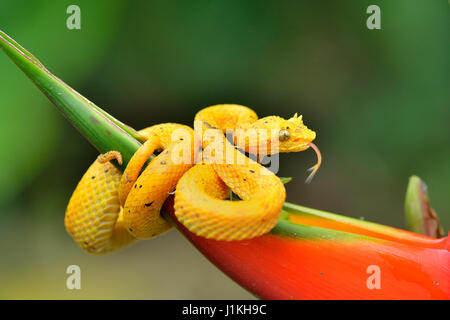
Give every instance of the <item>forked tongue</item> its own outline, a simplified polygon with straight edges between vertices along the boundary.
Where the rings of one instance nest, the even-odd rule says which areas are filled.
[[[319,148],[312,142],[308,144],[315,152],[317,156],[317,163],[312,167],[307,170],[307,172],[311,172],[310,173],[305,181],[305,183],[309,184],[318,170],[320,166],[322,161],[322,157]]]

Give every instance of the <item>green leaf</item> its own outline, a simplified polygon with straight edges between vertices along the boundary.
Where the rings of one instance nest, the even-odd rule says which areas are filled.
[[[427,187],[419,177],[415,176],[411,176],[408,184],[405,202],[405,217],[407,229],[414,232],[437,238],[445,236],[436,213],[430,205],[430,203],[427,191]]]

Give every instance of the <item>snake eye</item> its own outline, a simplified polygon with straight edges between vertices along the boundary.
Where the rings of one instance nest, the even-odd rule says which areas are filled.
[[[289,130],[284,129],[279,131],[279,140],[281,141],[285,141],[289,139],[290,138],[290,134]]]

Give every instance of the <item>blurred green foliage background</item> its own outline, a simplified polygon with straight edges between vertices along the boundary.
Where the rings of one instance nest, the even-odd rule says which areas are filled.
[[[194,113],[205,106],[222,103],[238,103],[254,108],[260,116],[277,114],[288,118],[299,111],[307,125],[318,133],[317,142],[324,156],[323,166],[311,184],[305,186],[306,169],[316,162],[312,151],[281,156],[280,176],[293,176],[294,180],[287,187],[288,201],[398,227],[403,227],[403,201],[408,177],[416,173],[428,184],[432,204],[440,216],[445,230],[450,227],[450,32],[449,5],[447,0],[345,1],[105,1],[49,1],[1,0],[0,5],[0,28],[29,50],[52,72],[108,112],[137,129],[161,122],[192,124]],[[216,269],[174,230],[152,241],[141,242],[120,253],[103,257],[92,257],[81,251],[65,232],[63,221],[66,204],[79,179],[98,154],[2,52],[0,62],[0,298],[159,298],[249,298],[253,297]],[[69,264],[80,265],[82,272],[82,291],[70,291],[65,288],[66,269]],[[368,30],[366,9],[372,3],[381,7],[382,30]],[[81,7],[81,30],[68,30],[66,8],[73,3]]]

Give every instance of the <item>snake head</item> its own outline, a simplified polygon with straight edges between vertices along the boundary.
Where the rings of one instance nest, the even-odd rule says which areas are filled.
[[[279,126],[279,146],[280,152],[293,152],[302,151],[308,148],[310,143],[316,138],[316,133],[308,128],[302,121],[302,115],[298,116],[297,112],[293,117],[287,120],[281,119]]]
[[[311,142],[316,138],[316,133],[308,128],[302,121],[302,117],[295,114],[293,117],[287,120],[278,116],[271,116],[259,119],[252,124],[251,128],[256,129],[267,129],[268,133],[270,130],[267,141],[263,143],[267,145],[272,144],[278,144],[279,152],[296,152],[306,150]],[[262,145],[263,141],[259,140],[259,144]]]

